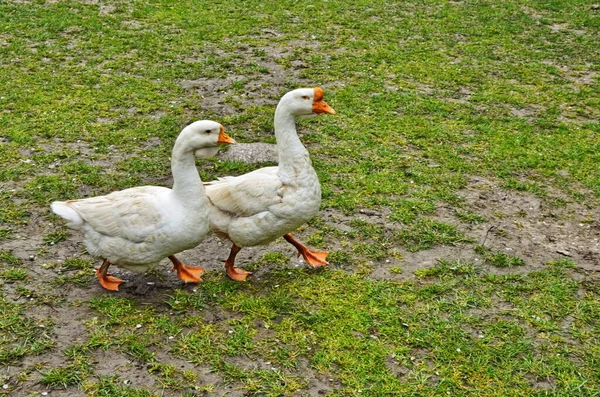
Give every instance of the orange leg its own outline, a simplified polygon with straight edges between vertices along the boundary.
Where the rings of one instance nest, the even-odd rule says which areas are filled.
[[[228,258],[225,263],[226,272],[231,279],[238,281],[246,281],[247,276],[252,273],[234,266],[236,254],[242,249],[234,244],[233,244]]]
[[[173,255],[168,257],[172,262],[174,266],[173,269],[177,271],[177,275],[185,284],[190,282],[195,283],[199,283],[201,280],[201,275],[205,272],[204,268],[200,267],[194,267],[188,266],[183,263],[177,258]]]
[[[111,264],[106,258],[101,267],[96,269],[96,274],[98,278],[100,285],[104,288],[111,291],[118,291],[120,286],[124,281],[118,278],[113,276],[109,273],[107,273],[108,269]]]
[[[319,267],[323,267],[329,263],[325,260],[329,252],[323,251],[310,251],[307,247],[297,240],[289,233],[284,235],[284,239],[294,246],[298,251],[298,258],[301,254],[305,261],[310,267],[314,268]]]

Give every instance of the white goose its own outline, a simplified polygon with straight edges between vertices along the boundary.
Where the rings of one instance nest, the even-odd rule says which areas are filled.
[[[319,87],[298,89],[289,92],[282,97],[275,111],[274,126],[279,158],[279,166],[262,168],[237,177],[225,177],[204,184],[210,204],[209,220],[211,230],[219,236],[230,240],[233,244],[228,258],[225,263],[226,271],[230,278],[239,281],[245,281],[250,272],[234,267],[235,257],[242,247],[264,245],[282,236],[298,250],[298,256],[302,255],[305,261],[312,267],[325,266],[328,252],[312,251],[291,236],[291,232],[315,216],[318,212],[321,200],[321,191],[319,181],[310,159],[308,152],[301,142],[296,132],[295,117],[308,116],[324,113],[335,114],[334,110],[323,100],[323,90]]]
[[[123,280],[106,273],[111,263],[135,271],[145,271],[167,257],[171,260],[180,279],[185,282],[199,282],[204,268],[187,266],[177,259],[174,254],[195,247],[209,231],[207,198],[195,164],[194,155],[214,154],[216,145],[235,143],[225,132],[220,124],[207,119],[195,122],[184,128],[178,137],[173,148],[171,165],[174,183],[172,189],[155,186],[136,187],[101,196],[86,199],[53,202],[51,207],[54,212],[66,220],[69,227],[83,231],[85,244],[90,255],[102,258],[105,262],[95,271],[100,283],[105,289],[117,291]]]

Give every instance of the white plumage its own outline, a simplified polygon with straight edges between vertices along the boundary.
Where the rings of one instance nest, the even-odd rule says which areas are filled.
[[[299,116],[308,116],[320,113],[336,113],[323,100],[323,91],[319,88],[312,89],[306,88],[292,91],[283,96],[278,105],[275,114],[274,126],[279,156],[279,166],[262,168],[237,177],[229,176],[205,183],[206,192],[210,203],[210,228],[219,236],[230,240],[234,243],[230,256],[225,264],[228,273],[231,278],[242,281],[249,273],[233,266],[235,256],[241,247],[267,244],[282,236],[296,247],[305,260],[312,266],[324,266],[327,252],[312,252],[288,234],[315,216],[318,212],[321,200],[321,190],[317,175],[313,168],[308,152],[296,134],[295,118]]]
[[[181,280],[197,282],[203,270],[199,268],[190,268],[178,261],[173,254],[195,247],[208,232],[208,205],[203,186],[195,166],[194,150],[216,147],[220,143],[234,143],[232,139],[224,133],[223,127],[214,121],[202,120],[189,125],[181,132],[174,146],[172,156],[173,189],[155,186],[136,187],[93,198],[52,203],[51,207],[54,212],[66,220],[69,227],[83,231],[85,244],[90,255],[102,258],[105,262],[97,272],[101,283],[106,289],[116,290],[121,281],[105,273],[111,263],[135,271],[145,271],[167,257],[173,262]]]

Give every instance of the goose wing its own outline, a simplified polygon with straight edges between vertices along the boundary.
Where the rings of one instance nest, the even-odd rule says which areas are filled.
[[[221,210],[235,215],[238,217],[248,217],[268,210],[271,206],[282,202],[283,190],[283,184],[277,175],[278,167],[265,167],[243,175],[235,177],[230,176],[221,178],[217,180],[204,183],[205,189],[208,197],[213,205]]]
[[[150,186],[143,186],[115,192],[108,195],[79,200],[73,200],[65,202],[78,213],[89,226],[97,232],[112,237],[120,237],[136,243],[143,242],[156,232],[164,222],[164,217],[160,210],[160,197],[171,190],[165,188]]]

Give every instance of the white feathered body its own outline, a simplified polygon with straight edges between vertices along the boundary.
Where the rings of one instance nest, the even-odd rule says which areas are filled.
[[[238,177],[227,177],[204,184],[210,204],[209,218],[211,230],[221,237],[229,239],[239,247],[261,245],[266,244],[294,230],[314,217],[318,212],[321,200],[321,188],[316,174],[307,155],[304,163],[297,163],[296,178],[288,180],[279,176],[279,167],[266,167]]]
[[[312,89],[299,89],[286,94],[279,103],[275,112],[275,134],[278,148],[279,162],[278,167],[265,167],[237,177],[229,176],[205,183],[205,190],[209,200],[209,217],[211,230],[223,238],[227,238],[239,247],[263,245],[293,231],[317,215],[321,201],[321,188],[308,152],[301,142],[296,132],[295,119],[299,114],[306,115],[312,114],[311,101],[303,102],[304,98],[313,93]]]
[[[142,186],[115,192],[108,195],[84,199],[52,203],[52,210],[69,221],[68,226],[80,230],[84,233],[84,243],[90,255],[107,259],[112,263],[133,271],[144,271],[154,266],[166,257],[196,246],[208,232],[208,207],[200,202],[191,212],[189,208],[184,208],[181,202],[173,198],[174,190],[156,186]]]
[[[172,152],[171,169],[174,181],[172,189],[155,186],[136,187],[101,196],[84,199],[52,203],[52,210],[67,221],[69,227],[81,230],[84,235],[84,243],[90,255],[106,259],[111,263],[135,271],[144,271],[159,263],[162,259],[198,245],[209,230],[208,215],[208,201],[199,175],[195,166],[194,151],[216,147],[221,136],[228,139],[221,125],[209,120],[200,120],[186,127],[177,138]]]

